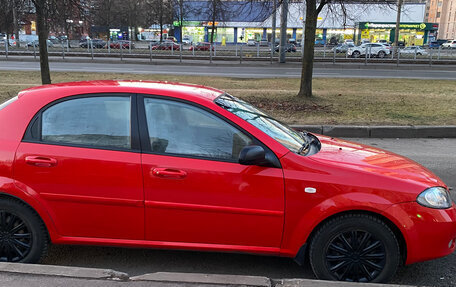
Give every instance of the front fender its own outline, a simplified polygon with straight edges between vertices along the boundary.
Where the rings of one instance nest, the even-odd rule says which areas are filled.
[[[289,257],[294,257],[302,246],[307,242],[309,236],[316,227],[326,219],[337,214],[352,211],[365,211],[374,213],[381,215],[384,211],[394,204],[384,198],[374,194],[357,192],[349,193],[339,194],[323,201],[316,205],[311,209],[304,212],[303,210],[286,210],[286,217],[284,231],[284,235],[281,250],[281,255]]]

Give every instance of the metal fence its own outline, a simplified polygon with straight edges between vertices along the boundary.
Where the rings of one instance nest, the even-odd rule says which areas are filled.
[[[261,47],[258,42],[255,46],[249,46],[245,44],[229,44],[225,46],[216,44],[210,45],[182,44],[170,42],[163,44],[144,41],[133,42],[129,41],[108,41],[90,40],[82,42],[76,41],[68,41],[52,42],[47,40],[48,51],[50,56],[63,58],[72,56],[96,58],[105,57],[117,58],[121,60],[128,58],[148,58],[151,62],[155,59],[178,59],[179,61],[204,59],[210,62],[216,60],[247,61],[267,61],[274,62],[278,60],[278,49],[270,44]],[[445,62],[456,63],[456,49],[445,49],[441,47],[433,49],[425,48],[411,52],[404,48],[392,49],[383,55],[374,53],[369,49],[357,57],[351,57],[345,51],[340,52],[334,47],[325,46],[314,48],[315,61],[338,62],[358,62],[367,64],[384,62],[405,63],[430,63]],[[27,56],[39,57],[39,42],[20,43],[20,47],[9,45],[7,40],[2,40],[0,44],[0,55],[5,57],[22,55]],[[288,61],[300,61],[303,53],[303,47],[296,47],[296,49],[291,48],[286,52]]]

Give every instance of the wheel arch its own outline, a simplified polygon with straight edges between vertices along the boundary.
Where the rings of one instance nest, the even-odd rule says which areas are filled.
[[[8,199],[13,200],[22,204],[28,207],[35,214],[36,214],[39,219],[43,224],[47,233],[47,237],[49,241],[57,235],[56,231],[55,231],[52,219],[50,217],[45,210],[41,208],[37,202],[31,203],[33,200],[33,198],[27,200],[19,195],[11,194],[11,193],[0,190],[0,199]]]
[[[342,216],[350,214],[363,214],[373,216],[384,222],[393,232],[397,239],[400,248],[401,256],[401,264],[405,264],[407,257],[407,247],[405,238],[401,230],[388,218],[381,214],[371,211],[359,209],[354,210],[348,210],[336,213],[329,216],[325,218],[321,221],[313,228],[308,237],[305,243],[302,245],[294,259],[301,266],[309,256],[308,247],[313,238],[319,229],[329,221]]]

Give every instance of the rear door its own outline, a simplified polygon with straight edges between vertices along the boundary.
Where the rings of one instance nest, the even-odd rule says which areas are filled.
[[[120,239],[144,239],[144,217],[142,176],[136,117],[134,98],[127,94],[105,94],[103,95],[90,95],[74,97],[55,102],[41,110],[32,121],[26,134],[17,151],[14,167],[14,174],[17,185],[28,192],[38,194],[52,218],[60,235],[72,237],[90,237]]]

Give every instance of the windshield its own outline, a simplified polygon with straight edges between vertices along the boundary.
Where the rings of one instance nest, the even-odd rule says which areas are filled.
[[[216,99],[215,103],[253,125],[279,142],[292,151],[298,153],[305,142],[302,136],[297,132],[291,128],[264,113],[252,105],[246,102],[227,94],[224,94]]]

